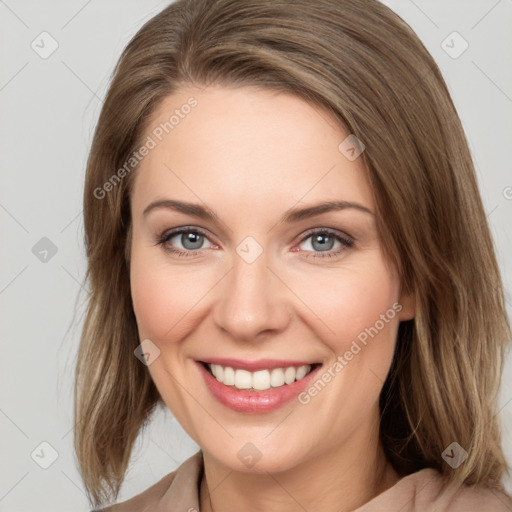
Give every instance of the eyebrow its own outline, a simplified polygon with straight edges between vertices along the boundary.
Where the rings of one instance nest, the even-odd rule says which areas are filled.
[[[372,215],[374,215],[370,209],[358,203],[346,201],[328,201],[311,206],[300,208],[293,208],[284,213],[278,223],[292,223],[333,211],[340,211],[350,209],[354,209]],[[198,218],[215,222],[218,217],[215,212],[206,206],[187,202],[170,199],[155,200],[147,206],[143,212],[143,216],[147,216],[152,210],[164,208],[169,209],[197,217]]]

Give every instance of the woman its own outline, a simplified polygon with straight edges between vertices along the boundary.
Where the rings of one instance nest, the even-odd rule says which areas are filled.
[[[128,45],[117,66],[94,136],[86,174],[84,213],[91,298],[79,351],[75,397],[75,446],[85,486],[94,507],[116,499],[127,468],[133,443],[157,405],[166,405],[201,450],[141,495],[103,510],[326,510],[367,512],[376,510],[504,511],[512,508],[501,482],[507,466],[501,447],[496,403],[504,349],[510,337],[500,277],[467,143],[457,114],[437,66],[412,30],[393,12],[374,0],[350,1],[178,0],[145,24]]]

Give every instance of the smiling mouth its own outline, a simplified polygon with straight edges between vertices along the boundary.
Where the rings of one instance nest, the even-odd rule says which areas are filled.
[[[232,367],[217,364],[213,364],[201,361],[201,363],[214,378],[219,382],[234,389],[250,391],[264,391],[289,385],[302,379],[318,367],[322,365],[320,363],[307,364],[299,366],[287,366],[279,368],[265,369],[252,372],[244,369],[236,369]]]

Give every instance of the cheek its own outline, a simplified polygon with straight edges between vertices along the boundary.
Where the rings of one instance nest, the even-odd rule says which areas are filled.
[[[133,265],[131,275],[131,289],[133,305],[134,310],[141,337],[149,337],[150,339],[159,338],[168,330],[173,326],[168,312],[179,304],[173,302],[173,294],[169,292],[169,283],[160,279],[157,272],[137,269],[137,265]],[[168,305],[166,314],[163,306],[164,304]]]
[[[141,337],[146,337],[156,341],[165,338],[173,328],[175,323],[186,314],[187,295],[190,288],[183,287],[182,279],[170,272],[166,272],[164,268],[153,267],[149,268],[143,264],[139,264],[140,260],[135,257],[132,261],[131,274],[131,291],[134,310]]]
[[[158,344],[180,339],[186,336],[191,328],[197,315],[201,313],[201,300],[215,284],[216,279],[215,274],[199,267],[193,267],[187,264],[182,265],[168,264],[160,252],[153,247],[146,247],[142,244],[134,243],[132,247],[132,254],[130,266],[130,277],[132,301],[141,339],[148,338]]]
[[[130,268],[130,278],[133,307],[141,338],[148,338],[156,342],[164,336],[172,327],[176,317],[184,305],[181,279],[174,273],[168,272],[161,263],[154,258],[155,248],[146,248],[134,242],[132,249]]]
[[[359,340],[362,344],[375,338],[377,329],[379,338],[394,337],[398,323],[397,311],[393,306],[399,298],[399,281],[384,263],[379,251],[370,251],[364,255],[364,260],[340,269],[326,269],[305,274],[302,268],[298,273],[283,269],[285,280],[293,285],[294,295],[300,299],[295,312],[303,317],[304,323],[310,326],[317,325],[315,329],[323,342],[337,354],[341,354],[350,349],[353,340]],[[155,247],[146,247],[140,243],[133,243],[132,248],[130,270],[132,301],[141,339],[148,338],[157,343],[182,339],[198,320],[197,315],[202,315],[201,301],[215,285],[219,274],[206,267],[184,265],[167,265]]]
[[[317,273],[314,277],[314,281],[302,279],[302,284],[295,290],[307,305],[311,315],[316,317],[315,324],[319,325],[323,340],[336,354],[343,354],[351,349],[355,340],[362,347],[369,346],[369,340],[380,339],[379,344],[371,349],[392,354],[399,320],[398,315],[402,307],[398,304],[399,294],[399,284],[398,280],[379,257],[371,257],[371,264],[350,268],[344,268],[342,272],[326,272],[322,274]],[[352,350],[357,353],[357,345]]]

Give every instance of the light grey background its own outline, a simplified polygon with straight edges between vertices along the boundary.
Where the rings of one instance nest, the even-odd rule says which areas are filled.
[[[72,446],[72,389],[75,359],[86,291],[76,303],[85,269],[81,207],[85,161],[111,72],[124,46],[144,22],[170,3],[162,0],[106,0],[30,1],[0,0],[0,226],[1,240],[0,263],[1,360],[0,375],[0,512],[89,510],[75,464]],[[506,289],[509,315],[512,278],[512,249],[510,221],[512,217],[512,31],[512,0],[386,0],[387,4],[405,19],[419,35],[441,68],[463,123],[476,164],[481,191],[491,225]],[[146,489],[195,452],[197,448],[167,411],[157,414],[150,428],[139,437],[121,495],[121,501]],[[500,401],[506,456],[512,464],[512,362],[509,356],[504,376]],[[32,41],[40,53],[51,50],[52,39],[59,43],[56,52],[44,59],[31,47]],[[465,43],[454,31],[470,44],[467,50],[455,59]],[[46,236],[58,251],[54,255],[47,241],[39,241]],[[512,493],[512,479],[505,480],[508,491]]]

